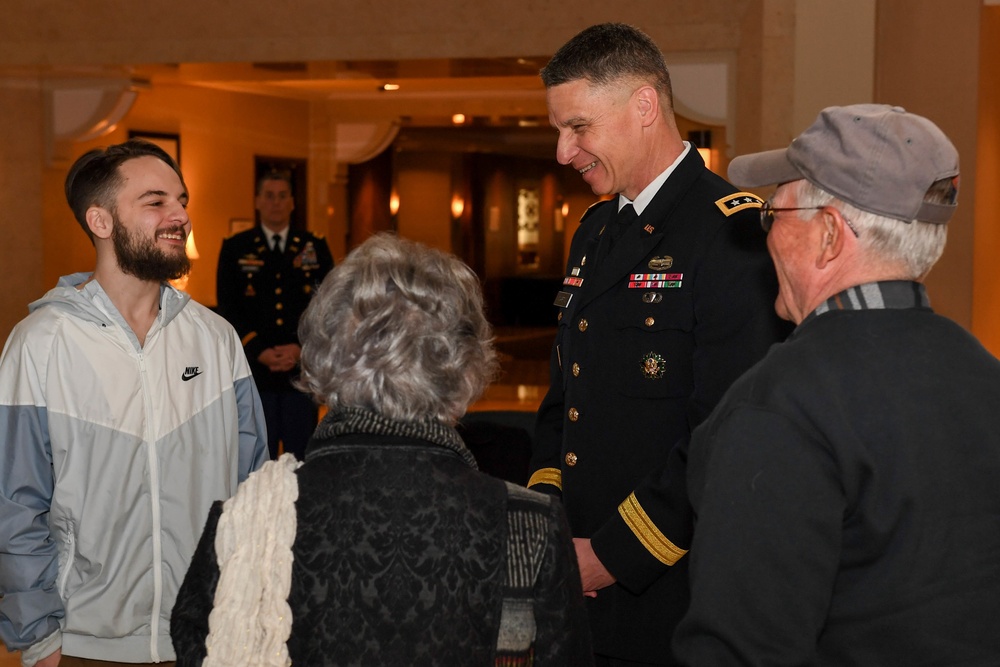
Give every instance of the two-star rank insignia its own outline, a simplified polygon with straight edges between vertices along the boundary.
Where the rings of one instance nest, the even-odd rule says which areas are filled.
[[[749,208],[760,209],[764,201],[752,193],[746,192],[739,192],[720,199],[715,202],[717,206],[727,217],[739,211]]]

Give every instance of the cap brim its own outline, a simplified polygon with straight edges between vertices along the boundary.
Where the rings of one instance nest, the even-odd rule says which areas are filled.
[[[789,182],[804,178],[803,174],[788,160],[787,149],[777,149],[769,151],[739,156],[731,161],[728,168],[728,178],[731,183],[740,188],[755,188]]]

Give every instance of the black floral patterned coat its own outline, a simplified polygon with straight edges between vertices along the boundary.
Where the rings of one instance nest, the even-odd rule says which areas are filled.
[[[317,431],[298,474],[297,526],[289,603],[294,617],[287,649],[294,665],[591,665],[591,647],[575,555],[561,505],[555,500],[480,473],[454,429],[435,423],[401,424],[361,411],[346,411],[327,417]],[[223,505],[215,504],[170,620],[178,667],[197,666],[204,660],[209,615],[219,574],[213,539]]]

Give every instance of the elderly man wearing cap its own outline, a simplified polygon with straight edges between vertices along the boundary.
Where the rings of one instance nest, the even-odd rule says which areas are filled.
[[[687,484],[697,519],[691,553],[692,604],[674,636],[674,648],[686,664],[1000,665],[1000,483],[1000,364],[970,333],[932,311],[921,280],[940,256],[957,195],[958,155],[948,138],[931,122],[895,106],[860,105],[829,108],[786,149],[739,157],[730,164],[729,179],[741,187],[779,186],[760,214],[780,282],[777,312],[797,325],[793,334],[732,386],[709,419],[692,435]]]

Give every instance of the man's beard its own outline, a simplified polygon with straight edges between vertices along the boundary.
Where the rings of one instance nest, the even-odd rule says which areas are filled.
[[[185,252],[167,253],[158,248],[155,241],[127,231],[115,213],[113,219],[112,239],[118,265],[122,272],[144,281],[161,282],[178,279],[190,271],[190,261]],[[182,225],[168,230],[170,232],[183,232]]]

